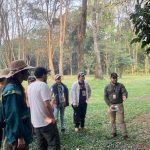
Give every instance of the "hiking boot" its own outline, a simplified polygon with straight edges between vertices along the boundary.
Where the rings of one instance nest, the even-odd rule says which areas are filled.
[[[127,136],[129,135],[126,135],[122,137],[125,139],[123,140],[127,141],[129,137]]]
[[[79,132],[79,128],[75,128],[75,132]]]
[[[113,138],[117,136],[117,133],[112,133],[112,136]]]

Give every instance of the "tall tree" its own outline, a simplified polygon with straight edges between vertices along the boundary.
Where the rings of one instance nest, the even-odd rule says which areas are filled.
[[[56,22],[57,24],[58,20],[56,17],[56,14],[58,10],[59,6],[59,1],[57,0],[39,0],[41,1],[35,0],[34,2],[30,4],[30,8],[32,11],[32,13],[36,20],[40,20],[45,22],[43,23],[46,23],[47,29],[48,30],[47,33],[47,41],[48,55],[49,67],[51,71],[52,76],[56,75],[55,74],[54,66],[53,61],[53,35],[54,37],[53,30],[54,29]]]
[[[103,79],[102,67],[101,63],[101,59],[98,43],[98,34],[97,36],[98,32],[98,28],[97,13],[97,9],[98,5],[97,0],[94,0],[94,3],[92,11],[92,21],[93,31],[94,47],[96,61],[95,72],[95,78],[99,79]]]
[[[82,0],[82,8],[81,13],[80,22],[78,30],[78,59],[79,67],[79,71],[83,71],[84,69],[84,42],[86,30],[86,25],[87,9],[87,0]]]
[[[2,29],[1,28],[2,35],[1,33],[2,38],[1,36],[3,42],[3,46],[5,50],[5,52],[1,55],[3,56],[1,62],[3,62],[5,66],[8,66],[9,64],[13,58],[12,55],[13,57],[12,50],[12,46],[10,41],[12,40],[10,40],[9,27],[8,13],[5,9],[6,3],[3,3],[6,1],[1,0],[0,3],[0,17],[1,23],[0,21]]]
[[[66,1],[60,0],[60,28],[59,43],[60,54],[59,61],[59,73],[63,75],[63,61],[64,63],[63,58],[63,52],[64,54],[63,50],[65,37],[66,31],[65,33],[66,29],[67,19],[68,13],[68,9],[70,0],[64,0]],[[63,8],[63,1],[65,4],[65,12],[66,13],[62,14]]]

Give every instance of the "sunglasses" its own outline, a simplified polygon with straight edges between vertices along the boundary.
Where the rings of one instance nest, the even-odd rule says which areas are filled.
[[[60,77],[55,80],[61,80],[61,77]]]

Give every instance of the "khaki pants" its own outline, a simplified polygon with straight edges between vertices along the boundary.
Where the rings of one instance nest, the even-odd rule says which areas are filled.
[[[109,109],[109,111],[111,124],[112,134],[116,133],[116,115],[117,117],[117,118],[120,124],[122,135],[123,133],[123,136],[127,135],[127,131],[126,126],[124,119],[124,109],[123,104],[117,104],[118,108],[118,109],[117,113],[116,111],[111,112]]]

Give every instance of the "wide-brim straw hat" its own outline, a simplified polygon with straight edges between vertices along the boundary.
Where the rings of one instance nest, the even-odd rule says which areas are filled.
[[[7,68],[0,70],[0,79],[5,78],[7,78],[5,77],[9,74],[10,70]]]
[[[21,59],[19,60],[12,61],[9,67],[10,72],[9,73],[9,74],[4,77],[7,78],[11,78],[9,77],[13,76],[18,73],[24,70],[34,69],[35,67],[30,66],[26,64],[24,60]]]

